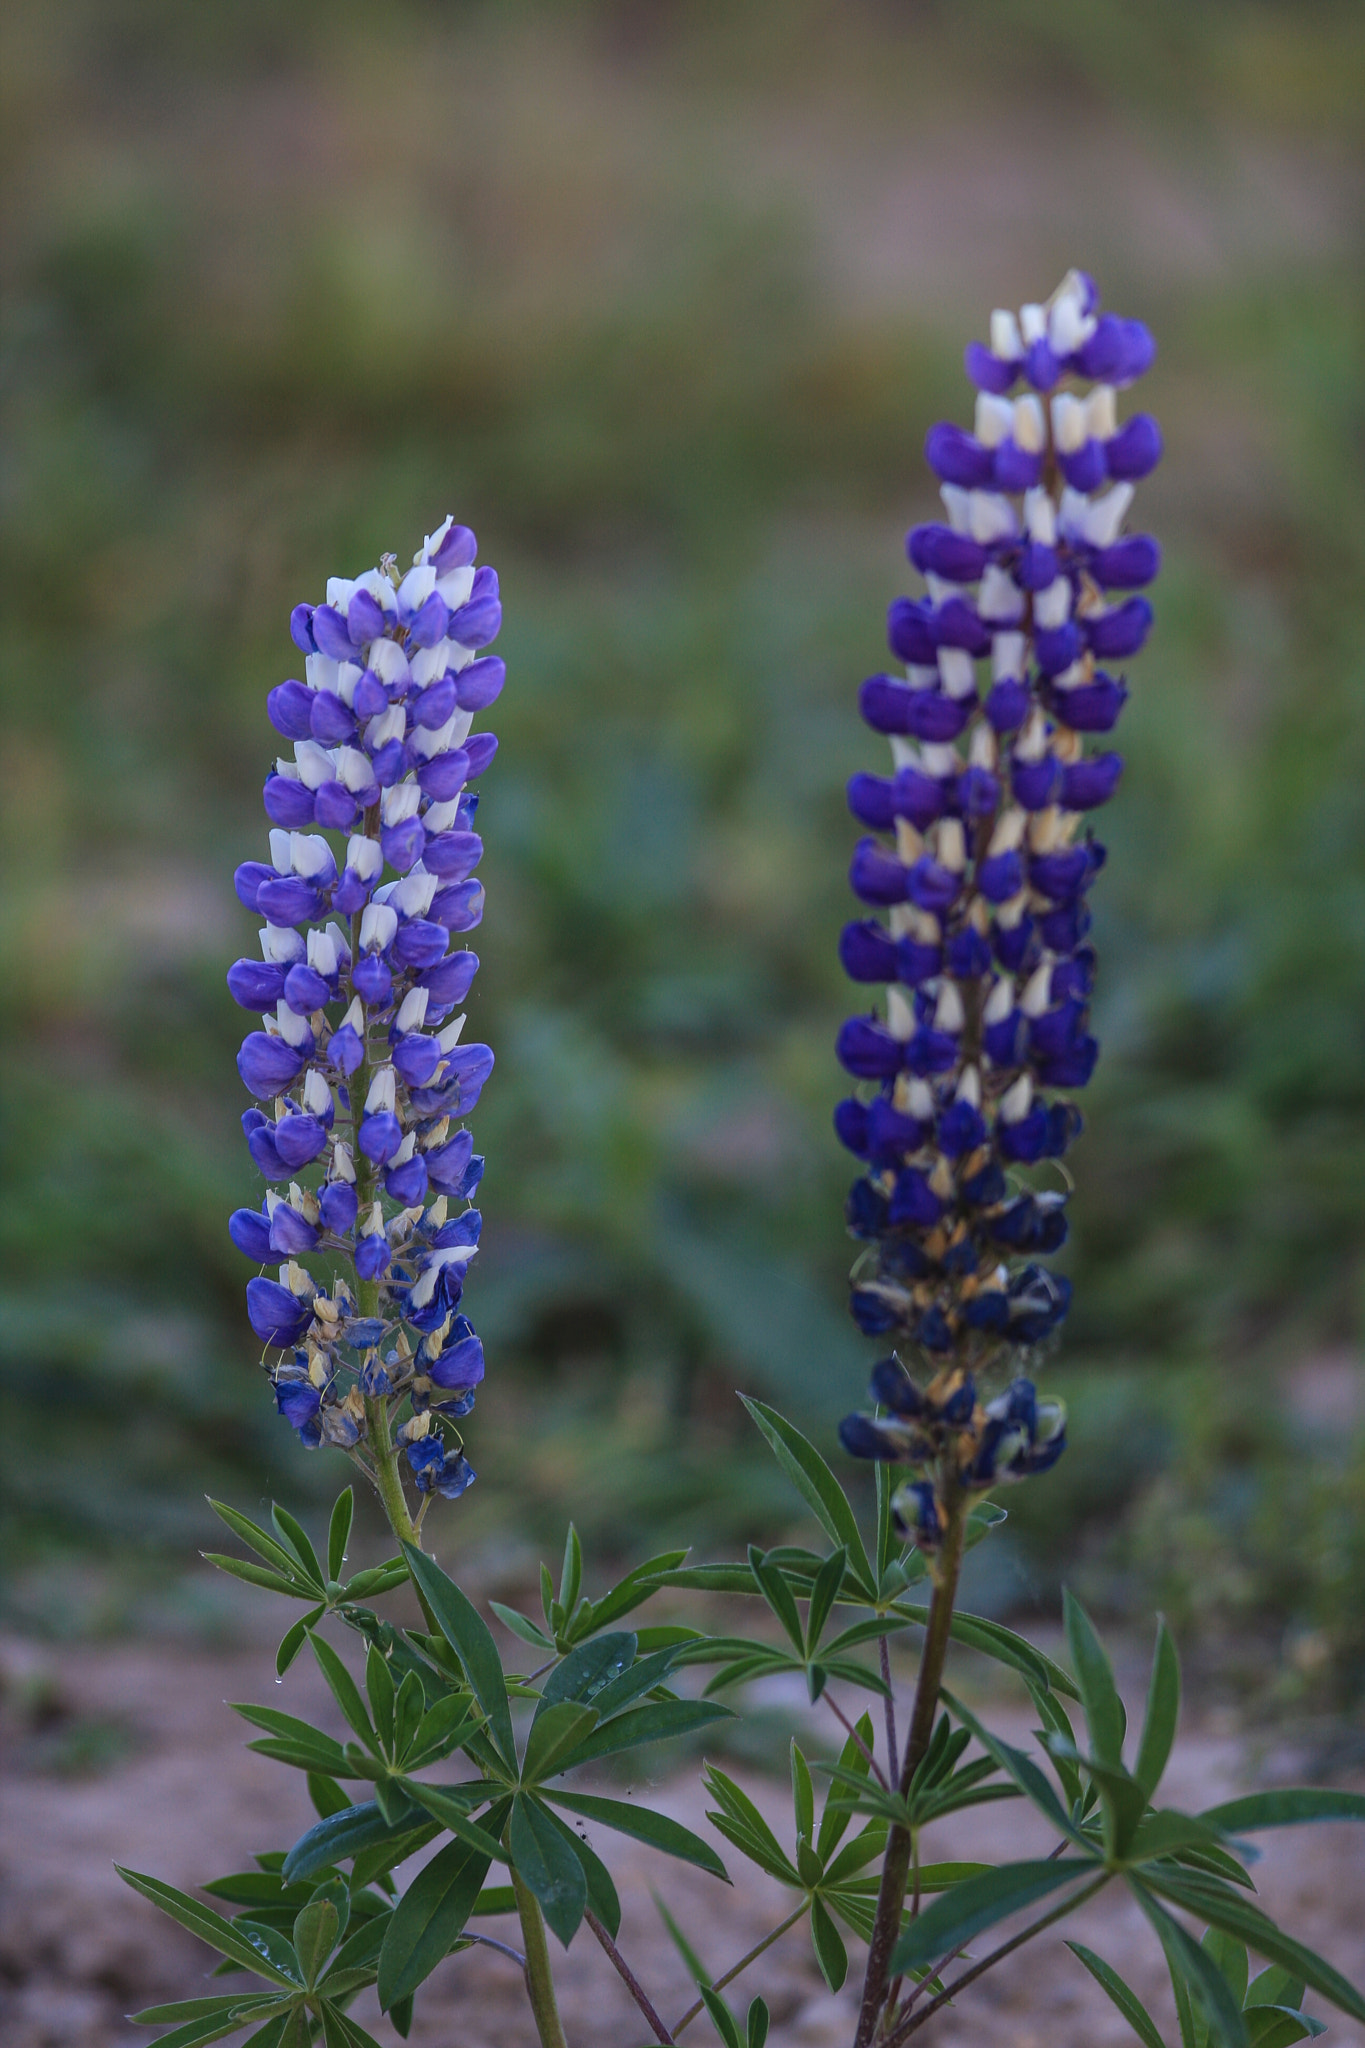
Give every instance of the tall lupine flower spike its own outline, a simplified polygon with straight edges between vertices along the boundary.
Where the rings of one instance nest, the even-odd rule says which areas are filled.
[[[461,1121],[474,1107],[494,1062],[487,1045],[463,1043],[461,1005],[479,965],[460,940],[483,916],[474,784],[495,756],[497,738],[470,728],[503,689],[504,662],[485,652],[502,623],[496,571],[476,566],[475,534],[447,518],[401,577],[392,556],[356,579],[330,578],[324,604],[296,606],[289,625],[305,674],[277,685],[266,700],[271,723],[292,746],[264,783],[271,859],[238,867],[237,896],[263,919],[260,961],[238,960],[226,978],[236,1001],[262,1017],[237,1056],[242,1081],[260,1103],[242,1117],[251,1156],[270,1185],[261,1210],[237,1210],[228,1225],[235,1245],[253,1261],[279,1270],[247,1282],[248,1318],[266,1350],[278,1408],[307,1445],[339,1445],[371,1471],[401,1526],[407,1515],[395,1458],[400,1447],[421,1494],[456,1498],[475,1478],[451,1423],[468,1412],[485,1369],[481,1342],[459,1309],[466,1267],[477,1251],[482,1217],[470,1203],[485,1167]]]
[[[895,1496],[902,1523],[931,1552],[944,1528],[944,1486],[969,1493],[1046,1468],[1065,1446],[1064,1414],[1021,1377],[983,1404],[976,1386],[1051,1334],[1069,1308],[1070,1284],[1035,1262],[1064,1243],[1066,1194],[1028,1170],[1062,1157],[1082,1126],[1072,1095],[1090,1079],[1099,1049],[1087,1016],[1095,966],[1085,894],[1106,857],[1086,820],[1117,788],[1121,756],[1086,743],[1113,730],[1128,690],[1107,665],[1138,652],[1153,622],[1149,603],[1134,592],[1158,573],[1157,542],[1124,530],[1135,487],[1162,453],[1157,422],[1138,412],[1119,422],[1119,395],[1151,365],[1155,347],[1145,326],[1100,313],[1092,280],[1073,270],[1046,304],[992,314],[989,346],[970,344],[965,367],[978,388],[974,432],[940,422],[925,441],[947,517],[911,531],[906,549],[926,592],[890,606],[889,644],[906,671],[869,677],[859,693],[864,720],[890,741],[892,774],[853,776],[848,805],[870,833],[857,844],[849,877],[856,896],[878,913],[845,926],[840,958],[853,981],[885,985],[884,1012],[850,1018],[838,1035],[838,1058],[862,1088],[837,1106],[836,1132],[865,1166],[846,1203],[849,1229],[868,1246],[852,1271],[851,1312],[864,1333],[898,1341],[920,1379],[895,1354],[876,1367],[870,1393],[887,1418],[847,1417],[840,1436],[851,1454],[905,1462],[924,1473]]]

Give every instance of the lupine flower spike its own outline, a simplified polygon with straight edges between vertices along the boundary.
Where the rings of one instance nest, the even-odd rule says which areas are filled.
[[[259,1103],[242,1116],[249,1152],[270,1186],[261,1210],[237,1210],[228,1225],[235,1245],[254,1262],[279,1268],[247,1282],[247,1315],[266,1349],[277,1406],[306,1445],[334,1444],[364,1463],[377,1402],[387,1423],[405,1403],[409,1416],[395,1432],[420,1493],[457,1497],[475,1477],[448,1420],[467,1414],[485,1369],[481,1342],[459,1309],[466,1267],[477,1251],[482,1217],[470,1203],[484,1169],[462,1120],[474,1107],[494,1062],[487,1045],[463,1043],[461,1005],[480,963],[461,940],[483,916],[476,783],[496,753],[496,737],[470,728],[503,689],[504,662],[484,652],[502,622],[496,572],[476,565],[475,534],[447,518],[401,577],[392,556],[356,579],[330,578],[324,604],[296,606],[289,626],[305,672],[269,691],[268,717],[292,748],[264,782],[271,859],[237,868],[237,896],[262,917],[260,961],[238,960],[227,976],[235,1001],[262,1017],[237,1056],[242,1081]]]
[[[848,805],[869,831],[852,856],[851,888],[874,915],[845,926],[840,958],[853,981],[885,985],[884,1008],[843,1025],[837,1056],[862,1087],[835,1111],[838,1137],[865,1165],[846,1203],[849,1230],[868,1245],[852,1272],[851,1312],[862,1330],[901,1345],[874,1370],[871,1393],[882,1415],[847,1417],[840,1438],[853,1455],[901,1461],[921,1471],[894,1497],[902,1525],[931,1553],[943,1528],[945,1484],[968,1493],[1048,1468],[1065,1447],[1065,1414],[1019,1376],[983,1403],[978,1384],[1006,1379],[1020,1353],[1044,1342],[1069,1309],[1070,1283],[1036,1262],[1064,1244],[1066,1194],[1039,1165],[1061,1158],[1082,1127],[1073,1095],[1089,1081],[1099,1052],[1087,1014],[1095,970],[1085,896],[1105,857],[1088,817],[1115,792],[1123,762],[1105,743],[1127,698],[1125,680],[1108,666],[1139,652],[1153,621],[1149,603],[1132,592],[1154,580],[1161,559],[1154,539],[1124,531],[1136,484],[1160,460],[1161,433],[1148,414],[1119,418],[1120,396],[1151,364],[1155,347],[1145,326],[1100,311],[1092,280],[1073,270],[1046,304],[992,314],[990,346],[970,345],[965,366],[978,391],[973,433],[945,421],[930,429],[925,455],[940,481],[945,520],[914,528],[906,549],[926,591],[890,606],[889,643],[905,674],[871,676],[859,693],[863,719],[890,740],[892,774],[853,776]]]

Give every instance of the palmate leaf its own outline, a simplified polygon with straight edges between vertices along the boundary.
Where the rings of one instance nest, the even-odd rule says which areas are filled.
[[[621,1907],[611,1875],[585,1839],[542,1802],[538,1794],[536,1803],[543,1818],[558,1830],[563,1840],[580,1862],[586,1882],[589,1906],[614,1940],[619,1930],[621,1919]]]
[[[688,1554],[685,1549],[661,1553],[639,1564],[597,1602],[591,1604],[575,1618],[575,1633],[580,1634],[589,1629],[595,1632],[639,1606],[657,1590],[657,1584],[662,1574],[681,1565]]]
[[[541,1653],[555,1651],[554,1639],[525,1615],[501,1602],[490,1599],[488,1603],[491,1610],[509,1631]]]
[[[647,1807],[637,1807],[624,1802],[587,1794],[571,1794],[555,1789],[544,1795],[555,1804],[703,1869],[725,1881],[730,1882],[725,1866],[717,1854],[706,1842],[676,1821]]]
[[[1122,2014],[1146,2048],[1165,2048],[1161,2035],[1134,1992],[1110,1965],[1090,1949],[1074,1941],[1067,1941],[1066,1945],[1080,1961]]]
[[[414,1992],[447,1953],[466,1924],[490,1867],[489,1859],[457,1839],[430,1860],[411,1883],[390,1918],[378,1959],[378,1994],[384,2011]]]
[[[353,1517],[354,1505],[354,1490],[348,1486],[339,1495],[334,1505],[329,1522],[328,1541],[328,1576],[331,1581],[340,1581]]]
[[[597,1708],[564,1699],[543,1711],[538,1710],[526,1744],[522,1766],[522,1780],[524,1784],[536,1783],[566,1768],[563,1761],[596,1726],[599,1718]]]
[[[299,1562],[291,1549],[247,1517],[228,1505],[208,1497],[210,1506],[216,1514],[246,1546],[287,1579],[297,1582],[302,1576]],[[320,1594],[324,1591],[320,1573],[309,1591]]]
[[[893,1975],[933,1963],[996,1923],[1062,1887],[1096,1875],[1102,1866],[1090,1859],[1070,1858],[1008,1864],[957,1885],[942,1895],[904,1929],[894,1948],[890,1967]]]
[[[116,1871],[123,1881],[235,1964],[291,1991],[301,1988],[301,1977],[281,1969],[232,1922],[172,1886],[149,1876],[115,1865]]]
[[[873,1745],[873,1730],[870,1716],[864,1713],[846,1741],[838,1759],[838,1768],[851,1774],[853,1780],[870,1778],[869,1760]],[[851,1816],[831,1807],[828,1796],[815,1842],[816,1852],[823,1862],[827,1863],[847,1829]]]

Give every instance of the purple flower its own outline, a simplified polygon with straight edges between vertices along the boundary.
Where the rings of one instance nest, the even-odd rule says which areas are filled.
[[[237,897],[261,921],[260,960],[240,958],[227,973],[233,1001],[261,1017],[237,1056],[242,1082],[261,1103],[242,1117],[250,1157],[272,1186],[263,1210],[237,1209],[228,1223],[233,1244],[258,1266],[284,1260],[275,1279],[259,1275],[247,1284],[248,1319],[260,1342],[286,1354],[271,1372],[278,1407],[306,1443],[341,1445],[366,1458],[367,1401],[387,1402],[419,1487],[455,1499],[475,1476],[462,1454],[423,1422],[406,1437],[397,1413],[410,1400],[415,1425],[438,1391],[447,1418],[466,1412],[484,1372],[483,1346],[466,1318],[453,1319],[482,1220],[467,1204],[484,1172],[461,1117],[475,1104],[494,1062],[487,1045],[461,1043],[462,1018],[449,1015],[471,989],[479,958],[450,939],[480,922],[484,905],[473,781],[491,766],[498,740],[472,725],[503,691],[506,664],[486,649],[502,624],[498,575],[477,562],[475,535],[447,519],[400,577],[390,565],[328,582],[323,602],[295,606],[289,630],[304,670],[268,690],[266,711],[280,750],[264,786],[271,859],[242,863],[234,878]],[[322,834],[346,834],[344,859]]]
[[[1126,685],[1098,664],[1136,655],[1154,623],[1143,589],[1160,567],[1156,541],[1123,531],[1135,484],[1160,459],[1161,432],[1144,412],[1120,420],[1118,394],[1149,366],[1155,349],[1142,324],[1100,312],[1092,280],[1072,271],[1048,302],[993,314],[989,341],[970,344],[966,366],[978,392],[971,430],[945,421],[928,432],[925,457],[940,481],[944,518],[912,529],[906,551],[928,587],[891,605],[888,643],[907,671],[870,676],[857,692],[864,722],[890,741],[890,773],[857,773],[848,784],[849,809],[865,829],[849,865],[852,892],[875,912],[843,927],[839,956],[854,983],[886,986],[885,1005],[844,1022],[835,1053],[858,1087],[835,1111],[836,1135],[867,1168],[846,1201],[846,1221],[862,1244],[850,1306],[860,1329],[919,1349],[931,1378],[923,1398],[943,1426],[929,1448],[917,1418],[918,1458],[956,1460],[958,1477],[973,1487],[1046,1467],[1065,1435],[1022,1379],[997,1403],[981,1404],[967,1373],[1044,1338],[1066,1314],[1070,1288],[1024,1260],[1056,1251],[1066,1238],[1065,1196],[1019,1190],[1017,1168],[1062,1155],[1081,1126],[1068,1094],[1088,1082],[1100,1050],[1088,1023],[1093,971],[1087,896],[1104,859],[1087,820],[1119,787],[1121,755],[1089,749],[1088,735],[1111,732],[1126,700]],[[907,1457],[905,1429],[855,1416],[844,1427],[845,1446],[860,1455]],[[932,1547],[942,1518],[934,1483],[896,1496],[904,1524]]]

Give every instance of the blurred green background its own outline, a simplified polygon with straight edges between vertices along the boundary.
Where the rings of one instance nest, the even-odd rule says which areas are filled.
[[[573,1514],[601,1553],[687,1536],[714,1550],[783,1527],[792,1504],[741,1424],[736,1385],[779,1400],[828,1446],[873,1354],[845,1320],[833,1033],[848,1001],[834,957],[852,831],[841,782],[877,752],[853,711],[857,682],[882,662],[884,605],[910,587],[900,535],[933,507],[920,444],[934,417],[970,415],[959,350],[997,304],[1044,296],[1074,261],[1161,339],[1148,391],[1169,451],[1140,508],[1167,548],[1156,636],[1137,666],[1097,911],[1103,1060],[1074,1164],[1074,1314],[1048,1376],[1074,1405],[1073,1449],[1056,1474],[1008,1499],[1015,1516],[975,1589],[994,1608],[1047,1612],[1064,1573],[1113,1613],[1166,1604],[1207,1666],[1291,1707],[1344,1705],[1365,1688],[1365,398],[1361,253],[1365,12],[1303,0],[808,0],[462,5],[426,0],[10,0],[3,33],[3,494],[0,1334],[5,1602],[20,1624],[115,1627],[162,1611],[212,1524],[202,1494],[318,1500],[342,1476],[339,1458],[299,1452],[261,1384],[225,1215],[259,1194],[241,1140],[227,963],[255,945],[230,869],[261,851],[266,689],[297,669],[287,610],[456,514],[502,573],[509,675],[482,813],[489,903],[472,1019],[499,1059],[477,1120],[488,1231],[468,1300],[492,1363],[468,1443],[482,1479],[438,1541],[513,1579]]]

